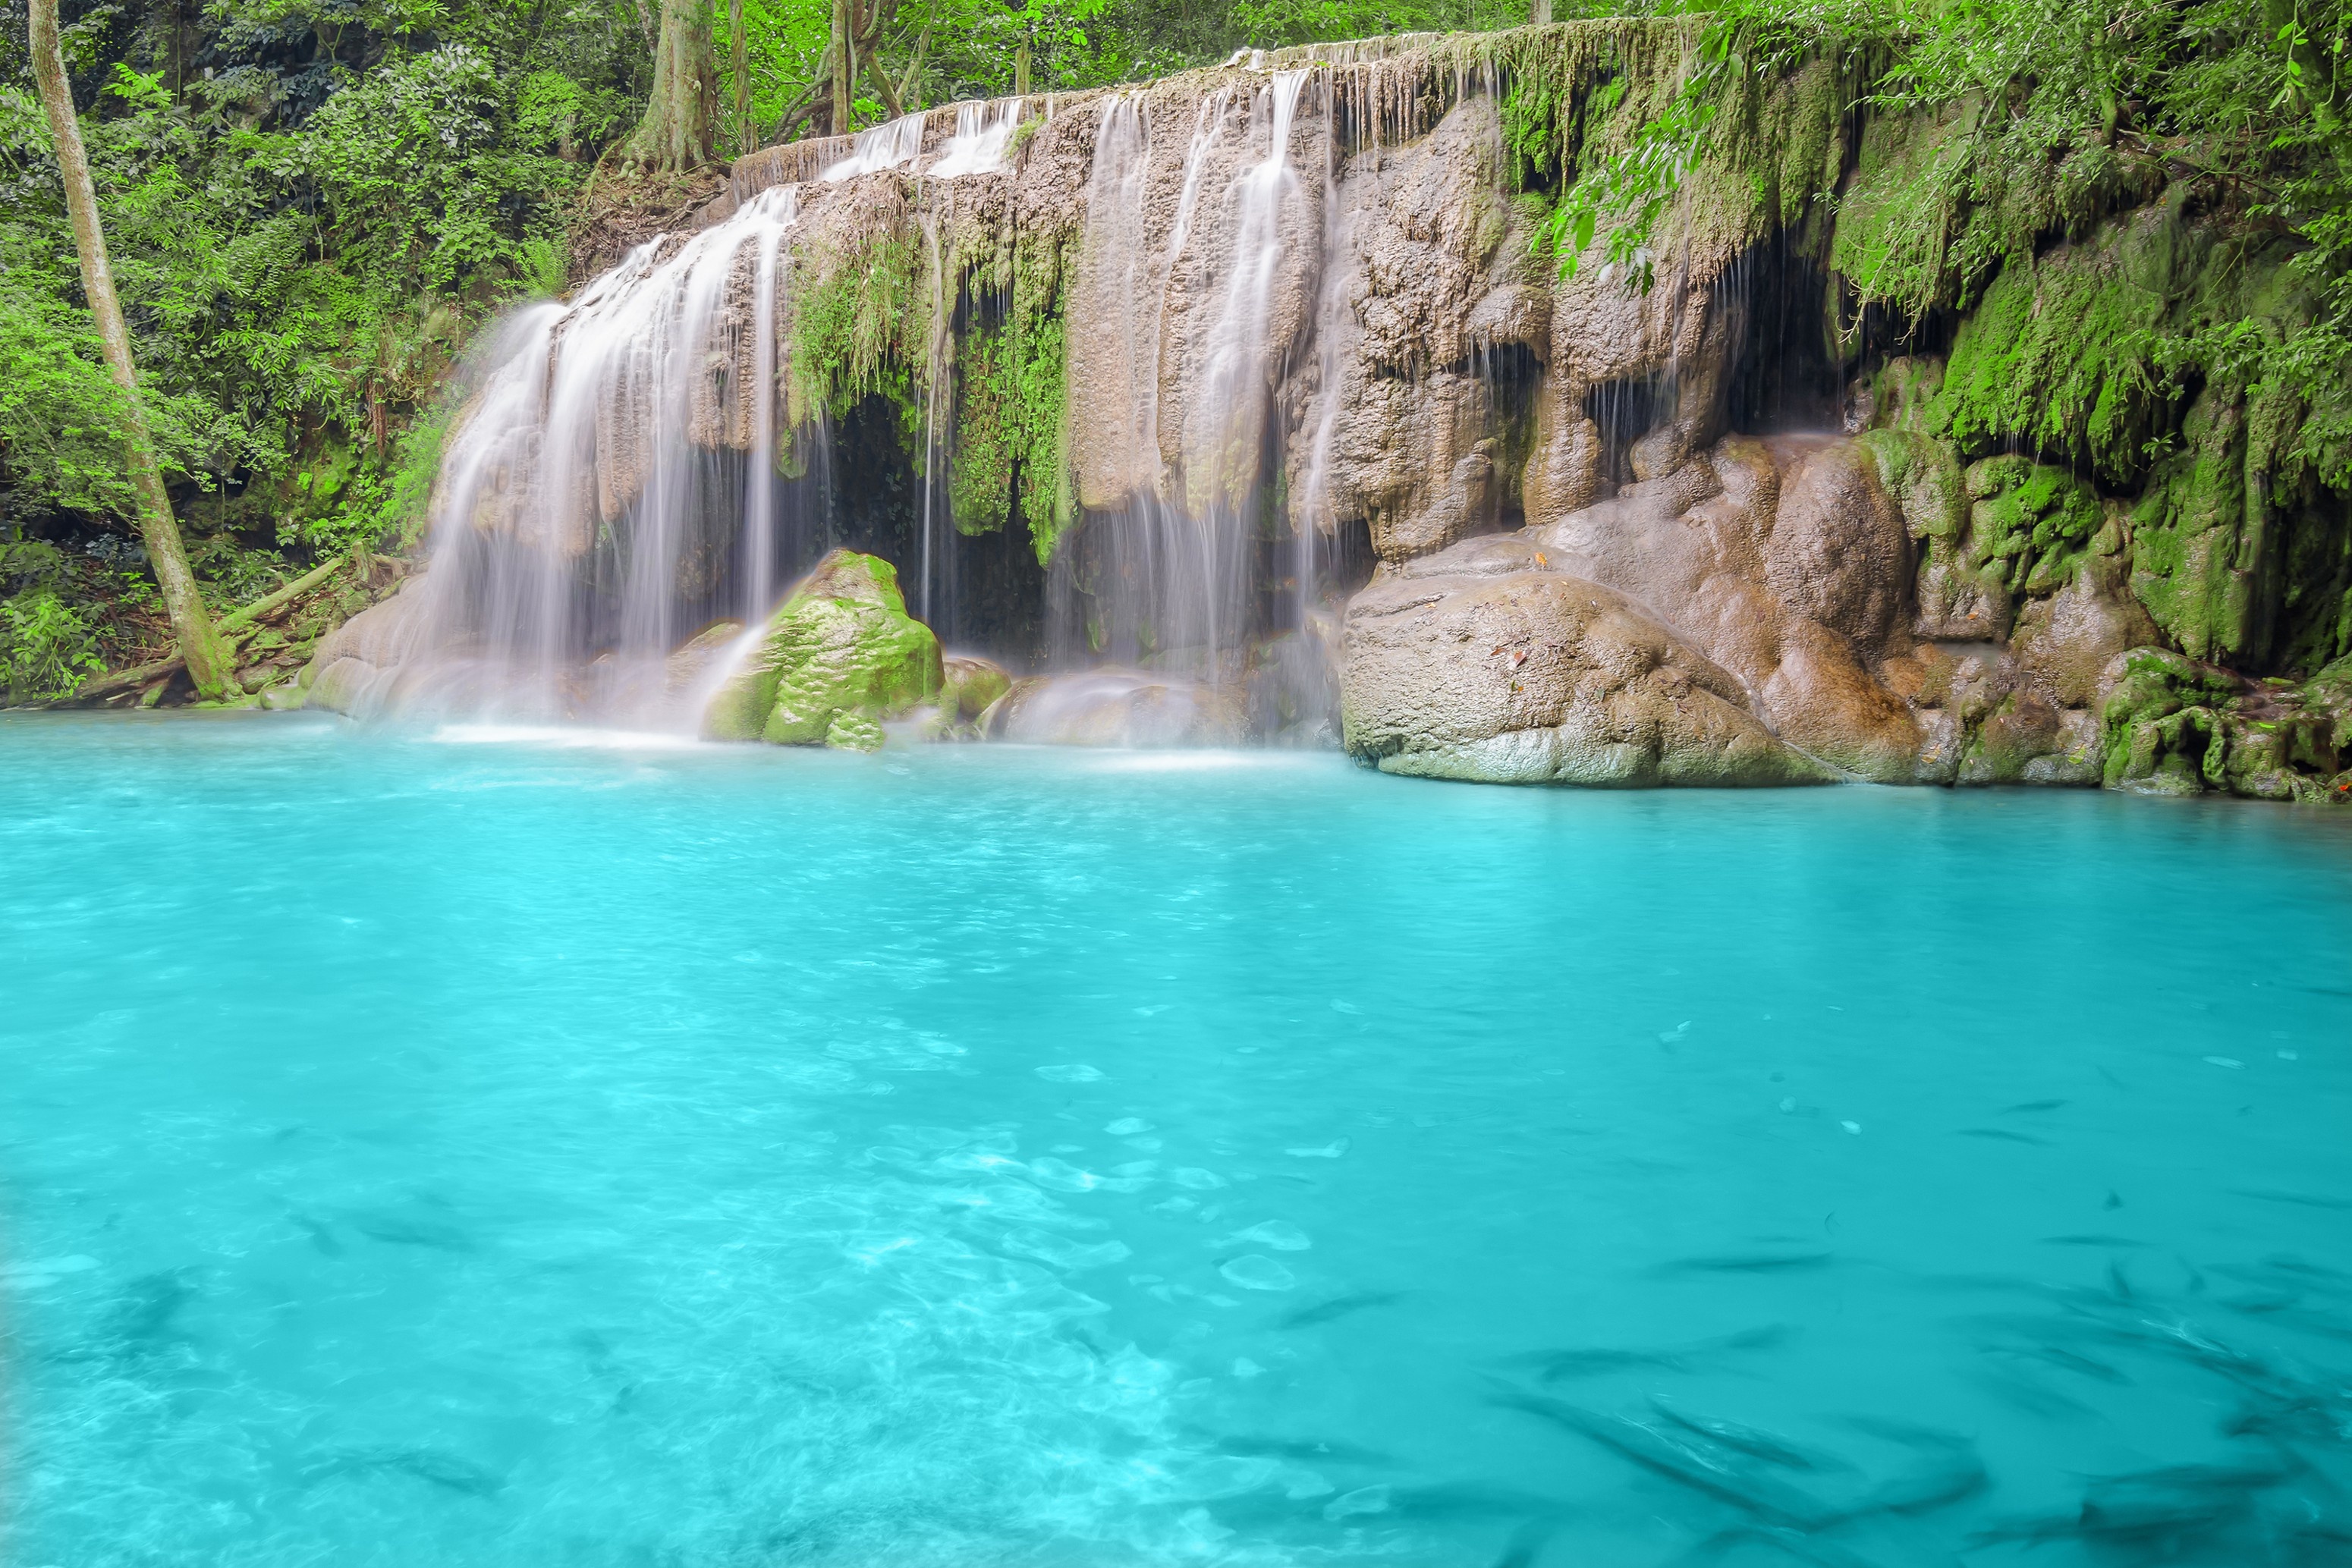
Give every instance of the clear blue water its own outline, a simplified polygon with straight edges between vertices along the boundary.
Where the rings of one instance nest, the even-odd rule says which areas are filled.
[[[2342,1563],[2352,1549],[2352,820],[2291,809],[2011,790],[1621,795],[1479,789],[1381,779],[1328,758],[943,748],[877,756],[388,737],[302,716],[39,717],[0,720],[0,1278],[5,1278],[5,1560],[31,1568],[118,1564],[1439,1564]]]

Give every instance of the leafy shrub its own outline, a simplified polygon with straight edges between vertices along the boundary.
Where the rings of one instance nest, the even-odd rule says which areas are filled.
[[[0,601],[0,684],[10,701],[38,701],[70,695],[89,674],[104,668],[97,651],[96,631],[82,614],[48,591],[36,591]]]

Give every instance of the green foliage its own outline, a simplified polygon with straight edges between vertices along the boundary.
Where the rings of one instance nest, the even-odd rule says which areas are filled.
[[[1507,134],[1524,183],[1551,172],[1546,128],[1557,127],[1568,183],[1545,235],[1565,272],[1574,272],[1598,235],[1632,287],[1647,287],[1653,235],[1709,176],[1759,162],[1751,105],[1800,58],[1832,59],[1853,77],[1846,99],[1864,115],[1859,170],[1841,194],[1825,259],[1844,283],[1852,313],[1880,306],[1905,329],[1987,299],[2005,360],[2040,356],[2063,329],[2020,325],[2021,301],[2071,324],[2075,306],[2089,309],[2095,349],[2069,377],[2013,382],[2006,409],[1988,380],[1966,434],[2022,438],[2118,476],[2137,467],[2165,383],[2194,381],[2236,352],[2236,378],[2294,400],[2299,413],[2281,462],[2340,486],[2352,483],[2352,123],[2345,117],[2352,6],[2344,0],[2210,0],[2121,10],[2056,0],[1636,0],[1625,12],[1693,16],[1687,47],[1664,71],[1623,68],[1573,108],[1551,85],[1520,85],[1506,111]],[[2065,278],[2053,296],[2035,289],[2031,272],[2050,244],[2090,237],[2109,215],[2147,201],[2170,180],[2181,181],[2242,232],[2286,237],[2308,308],[2270,314],[2276,326],[2248,333],[2242,319],[2142,320],[2155,312],[2094,277]],[[1807,192],[1782,169],[1780,220]],[[2055,393],[2054,409],[2023,406],[2042,392]]]
[[[788,422],[797,426],[818,410],[838,420],[864,396],[879,392],[907,410],[913,408],[912,367],[922,361],[929,308],[919,308],[922,264],[916,242],[903,235],[887,234],[874,237],[852,254],[804,257],[801,264],[817,275],[795,299],[787,402]]]
[[[104,668],[97,651],[96,632],[84,615],[47,591],[35,591],[0,601],[0,688],[10,701],[42,701],[70,695],[88,675]]]
[[[56,294],[26,286],[31,262],[20,266],[5,229],[0,229],[0,456],[23,504],[26,491],[47,502],[81,510],[128,513],[132,501],[123,472],[121,393],[102,366],[98,338],[86,311],[76,311]]]
[[[1003,330],[968,332],[958,344],[954,376],[957,408],[950,469],[950,499],[957,527],[965,533],[988,532],[1003,526],[1013,507],[1026,518],[1040,563],[1049,561],[1069,507],[1061,495],[1066,387],[1064,324],[1060,316],[1027,316],[1016,311]]]
[[[2000,272],[1958,330],[1937,413],[1958,444],[1971,454],[1995,449],[2011,438],[2096,473],[2117,488],[2130,487],[2145,466],[2146,450],[2177,388],[2155,363],[2156,329],[2168,314],[2167,277],[2151,277],[2131,248],[2138,234],[2126,230],[2108,247],[2058,252],[2040,267],[2025,262]]]
[[[257,147],[253,155],[281,174],[307,180],[320,193],[319,212],[330,243],[364,251],[394,276],[442,290],[479,276],[523,273],[519,235],[502,208],[545,203],[563,190],[567,174],[561,161],[501,146],[506,97],[491,59],[461,43],[392,62],[334,94],[312,119],[305,135],[280,146]],[[531,107],[544,110],[543,94]]]

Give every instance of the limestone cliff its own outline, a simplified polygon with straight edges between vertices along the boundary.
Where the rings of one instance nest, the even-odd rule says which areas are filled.
[[[766,617],[778,590],[833,545],[895,561],[912,612],[946,640],[1034,670],[1122,670],[1062,702],[1025,681],[983,731],[1011,737],[1323,737],[1391,771],[1602,782],[2096,782],[2319,797],[2351,759],[2336,673],[2352,648],[2352,533],[2343,497],[2286,459],[2294,410],[2216,370],[2186,380],[2150,359],[2151,332],[2291,320],[2301,306],[2275,245],[2186,203],[2152,164],[2056,183],[2045,234],[1959,308],[1896,319],[1872,303],[1901,252],[1904,179],[1947,131],[1858,114],[1833,60],[1738,80],[1717,136],[1626,265],[1596,235],[1570,270],[1538,241],[1578,171],[1631,145],[1682,80],[1692,34],[1679,23],[1608,21],[1291,51],[1120,90],[953,109],[744,158],[698,229],[646,246],[564,306],[517,323],[452,450],[439,497],[441,567],[402,625],[478,661],[659,660],[714,616]]]

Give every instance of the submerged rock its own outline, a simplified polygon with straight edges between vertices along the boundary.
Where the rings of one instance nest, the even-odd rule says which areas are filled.
[[[1141,747],[1234,745],[1245,738],[1246,723],[1235,702],[1212,686],[1134,670],[1105,669],[1067,675],[1027,678],[1014,683],[980,720],[987,739],[1031,744]]]
[[[701,729],[708,738],[872,750],[883,745],[880,720],[901,717],[930,700],[942,689],[941,657],[937,639],[928,628],[908,616],[893,567],[880,559],[837,549],[824,557],[772,615],[761,641],[721,685],[704,710]]]
[[[1339,626],[1337,616],[1319,612],[1310,617],[1307,627],[1258,641],[1249,647],[1242,676],[1253,734],[1272,745],[1328,747],[1338,741],[1341,667]]]
[[[1749,711],[1738,680],[1682,642],[1622,594],[1583,579],[1543,569],[1479,571],[1475,557],[1463,573],[1389,577],[1357,597],[1349,611],[1343,707],[1346,749],[1388,772],[1486,782],[1603,785],[1779,785],[1829,781],[1833,772],[1784,745]]]

